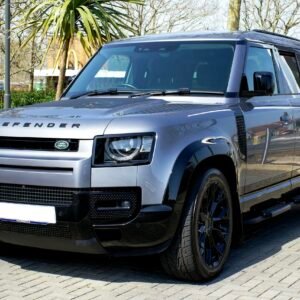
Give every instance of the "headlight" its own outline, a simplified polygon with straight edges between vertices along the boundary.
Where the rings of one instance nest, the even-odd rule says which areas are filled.
[[[139,152],[141,148],[142,142],[142,138],[140,137],[129,137],[127,138],[116,138],[108,139],[105,144],[105,153],[110,159],[118,161],[126,161],[131,160],[138,155]]]
[[[95,165],[120,164],[143,164],[150,163],[154,145],[154,141],[155,137],[153,134],[147,134],[145,135],[135,135],[129,136],[111,137],[106,139],[100,138],[96,139],[95,155],[94,162]]]

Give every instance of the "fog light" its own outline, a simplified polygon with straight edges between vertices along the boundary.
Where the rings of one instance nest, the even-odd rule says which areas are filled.
[[[131,209],[131,202],[129,201],[122,201],[121,203],[121,207],[124,209]]]

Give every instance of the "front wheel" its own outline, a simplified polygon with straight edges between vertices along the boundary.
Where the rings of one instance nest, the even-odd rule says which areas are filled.
[[[161,255],[162,265],[167,273],[180,279],[198,281],[211,279],[221,272],[229,253],[232,239],[233,225],[233,213],[231,192],[227,181],[223,174],[217,169],[207,169],[194,185],[190,191],[186,206],[182,216],[182,220],[176,236],[169,249]]]

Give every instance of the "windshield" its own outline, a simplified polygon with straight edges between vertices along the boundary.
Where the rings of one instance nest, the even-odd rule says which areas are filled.
[[[192,91],[221,92],[226,92],[234,53],[234,42],[198,42],[159,42],[128,44],[111,44],[103,47],[99,53],[94,57],[66,93],[65,97],[71,97],[77,94],[114,89],[121,91],[130,91],[134,92],[188,89]]]

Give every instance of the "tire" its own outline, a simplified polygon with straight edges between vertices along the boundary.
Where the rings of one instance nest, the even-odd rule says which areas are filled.
[[[232,240],[233,226],[233,209],[230,188],[226,179],[222,173],[216,169],[207,169],[191,188],[177,233],[171,245],[161,256],[162,266],[168,274],[179,279],[194,281],[204,281],[212,279],[220,273],[229,255]]]

